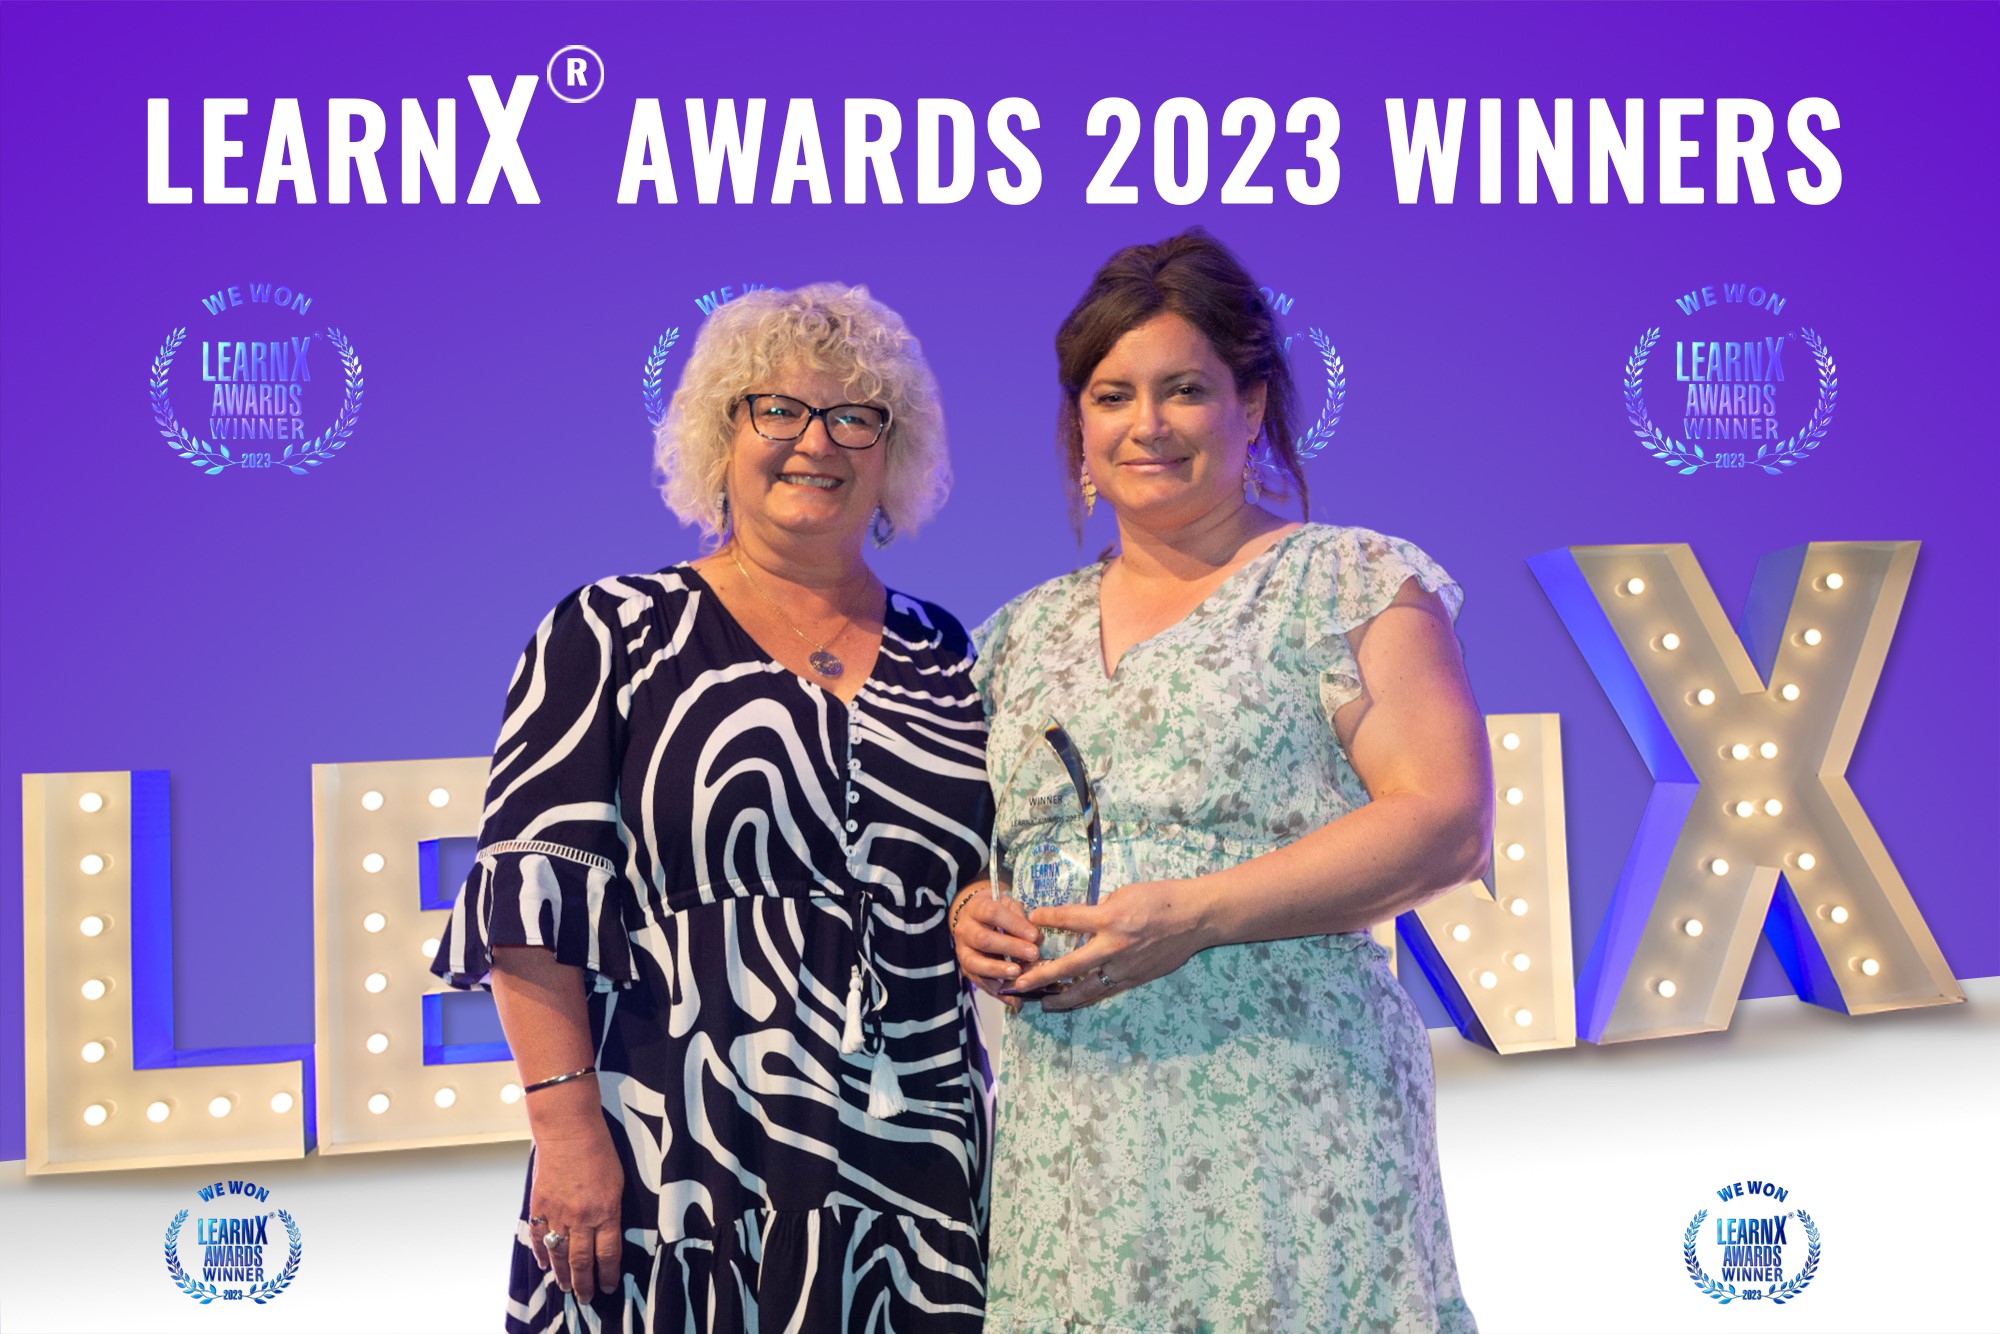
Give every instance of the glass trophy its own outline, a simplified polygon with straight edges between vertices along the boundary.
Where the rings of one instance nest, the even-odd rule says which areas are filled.
[[[1098,807],[1083,757],[1062,723],[1052,718],[1033,734],[1014,771],[1005,778],[1010,789],[1026,798],[1030,824],[1015,846],[999,848],[999,862],[1011,881],[1011,893],[1027,913],[1039,908],[1076,904],[1094,906],[1098,902],[1102,881],[1103,847]],[[1043,958],[1056,958],[1078,947],[1086,937],[1044,928]],[[994,880],[994,894],[1002,894],[1001,880]]]

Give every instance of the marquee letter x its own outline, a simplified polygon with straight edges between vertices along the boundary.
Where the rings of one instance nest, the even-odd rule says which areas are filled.
[[[1583,1037],[1600,1043],[1727,1028],[1761,928],[1767,933],[1798,995],[1813,1003],[1855,1014],[1961,1001],[1963,996],[1896,868],[1844,776],[1910,582],[1916,542],[1814,542],[1760,560],[1738,639],[1698,564],[1685,544],[1558,548],[1529,562],[1649,767],[1656,784],[1578,985],[1579,1026]]]

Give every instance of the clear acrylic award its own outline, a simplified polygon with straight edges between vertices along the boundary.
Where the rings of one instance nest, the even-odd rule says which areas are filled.
[[[1027,913],[1039,908],[1079,904],[1093,907],[1098,901],[1102,882],[1103,844],[1097,803],[1084,759],[1064,726],[1052,717],[1033,737],[1007,781],[1011,789],[1025,796],[1031,824],[1013,847],[999,848],[999,863],[1011,883],[1011,893]],[[1074,933],[1044,929],[1043,958],[1059,957],[1080,945],[1084,938]],[[995,879],[993,893],[1002,894],[1002,881]]]

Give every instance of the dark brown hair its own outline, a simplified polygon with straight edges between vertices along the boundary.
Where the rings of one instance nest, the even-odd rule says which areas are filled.
[[[1062,398],[1059,413],[1059,439],[1073,523],[1080,533],[1083,515],[1079,478],[1083,463],[1080,397],[1092,373],[1123,335],[1163,313],[1177,314],[1199,331],[1232,374],[1239,396],[1259,381],[1265,385],[1266,399],[1259,439],[1267,441],[1269,461],[1297,487],[1303,512],[1308,490],[1298,457],[1293,429],[1297,403],[1282,336],[1264,294],[1232,252],[1197,226],[1156,244],[1126,247],[1104,264],[1059,330],[1055,341]]]

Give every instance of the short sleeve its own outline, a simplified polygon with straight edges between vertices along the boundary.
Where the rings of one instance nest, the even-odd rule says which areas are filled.
[[[1312,657],[1320,667],[1320,697],[1327,718],[1361,694],[1363,685],[1357,661],[1346,636],[1388,607],[1406,581],[1414,577],[1425,590],[1437,594],[1454,626],[1464,603],[1463,589],[1430,556],[1412,543],[1364,528],[1338,528],[1311,554],[1302,584],[1302,614],[1312,626]]]
[[[996,706],[995,689],[999,666],[1004,657],[1008,632],[1016,610],[1023,598],[1017,597],[1001,607],[970,633],[974,659],[970,677],[971,683],[979,693],[989,723]]]
[[[636,979],[628,933],[638,924],[638,902],[625,873],[627,858],[617,789],[626,743],[629,684],[622,614],[629,597],[594,583],[569,595],[544,618],[516,665],[489,774],[476,862],[459,894],[431,970],[456,988],[488,987],[495,948],[535,945],[552,951],[559,962],[583,968],[598,992],[628,986]]]

